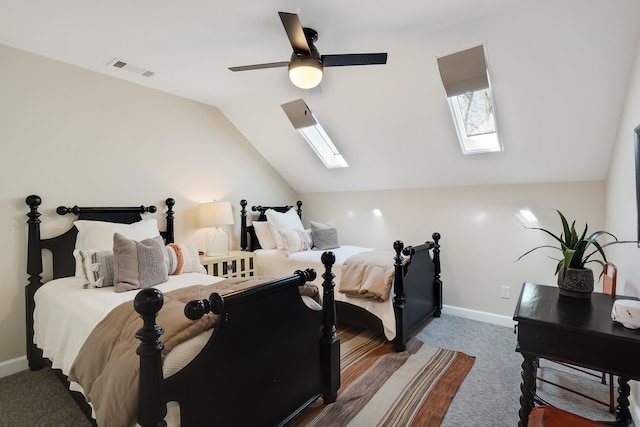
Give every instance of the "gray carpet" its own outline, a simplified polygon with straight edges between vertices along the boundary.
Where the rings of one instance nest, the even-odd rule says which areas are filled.
[[[37,371],[25,371],[0,379],[0,427],[51,427],[56,426],[63,427],[82,427],[91,425],[61,382],[55,375],[51,369],[44,369]]]
[[[461,351],[476,357],[475,364],[456,394],[441,426],[482,426],[511,427],[517,425],[519,405],[522,357],[515,351],[516,339],[513,329],[448,315],[432,319],[417,336],[429,345]],[[50,369],[35,372],[25,371],[0,379],[0,427],[45,426],[91,426]],[[614,420],[605,407],[556,388],[545,385],[539,386],[539,395],[557,406],[593,419]],[[599,394],[605,400],[609,387],[576,373],[562,376],[568,381],[581,383],[583,387]],[[556,375],[560,369],[555,370],[550,363],[543,361],[545,375]]]
[[[444,315],[438,319],[432,319],[418,335],[420,339],[432,346],[462,351],[477,358],[475,363],[456,394],[443,421],[442,426],[489,426],[504,427],[517,425],[519,419],[521,371],[522,356],[515,351],[516,339],[513,328],[509,328],[449,315]],[[553,405],[588,418],[605,421],[616,418],[608,412],[608,408],[558,388],[538,383],[538,394]],[[603,385],[597,380],[577,372],[543,360],[540,372],[545,378],[553,378],[562,385],[581,383],[580,390],[587,390],[601,400],[608,400],[608,385]]]

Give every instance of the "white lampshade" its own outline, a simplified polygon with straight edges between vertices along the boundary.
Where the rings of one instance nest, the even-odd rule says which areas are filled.
[[[200,226],[207,227],[234,224],[231,202],[221,202],[215,201],[201,204],[199,210],[199,222]]]
[[[291,82],[298,87],[304,89],[310,89],[316,86],[321,82],[323,75],[322,63],[317,58],[311,57],[292,56],[288,69]]]
[[[214,227],[206,233],[205,246],[205,254],[208,256],[222,256],[229,254],[229,237],[228,233],[218,227],[224,225],[229,225],[234,224],[234,221],[230,202],[217,202],[215,201],[202,204],[199,209],[199,222],[201,226],[208,227]]]

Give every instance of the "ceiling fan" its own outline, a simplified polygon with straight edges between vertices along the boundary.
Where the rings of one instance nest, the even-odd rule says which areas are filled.
[[[278,12],[293,50],[290,61],[276,62],[243,66],[229,67],[230,71],[244,71],[288,66],[290,79],[294,85],[304,89],[309,89],[318,85],[322,78],[324,67],[346,66],[380,64],[386,64],[387,58],[387,53],[370,53],[346,54],[320,55],[314,44],[318,38],[318,33],[313,29],[302,26],[297,14],[282,12]]]

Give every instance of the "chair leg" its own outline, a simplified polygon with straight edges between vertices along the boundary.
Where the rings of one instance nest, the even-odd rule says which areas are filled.
[[[609,411],[612,415],[614,413],[615,407],[614,385],[614,378],[613,374],[608,374],[609,378]]]
[[[591,372],[581,369],[581,368],[566,364],[562,362],[554,362],[566,366],[597,378],[600,377],[602,384],[607,384],[607,375],[609,378],[609,400],[600,400],[594,397],[585,394],[571,388],[569,388],[557,383],[546,379],[536,373],[535,377],[537,381],[541,381],[542,383],[546,383],[577,395],[603,405],[607,407],[610,413],[615,413],[615,402],[614,387],[613,383],[614,379],[613,374]],[[536,371],[540,364],[540,358],[536,358],[535,361]]]

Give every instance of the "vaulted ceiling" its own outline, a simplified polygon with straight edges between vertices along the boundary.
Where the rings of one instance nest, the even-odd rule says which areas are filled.
[[[218,107],[297,192],[308,192],[539,182],[604,180],[639,40],[640,0],[497,0],[295,1],[111,0],[103,3],[80,0],[39,1],[33,0],[0,0],[0,43]],[[461,153],[438,71],[436,57],[484,42],[486,49],[500,131],[505,150],[501,153],[465,156]],[[233,73],[227,67],[288,60],[292,51],[277,11],[297,13],[303,25],[314,28],[320,34],[316,46],[321,54],[373,52],[389,52],[387,65],[326,68],[320,90],[298,90],[289,82],[286,67]],[[303,97],[351,167],[327,170],[290,123],[279,105]],[[156,74],[151,78],[107,65],[115,57]]]

